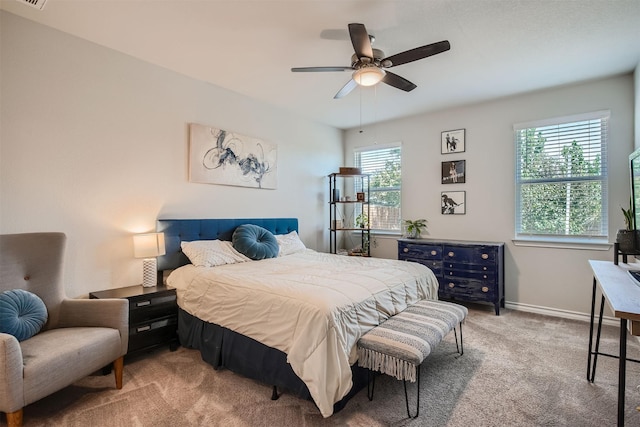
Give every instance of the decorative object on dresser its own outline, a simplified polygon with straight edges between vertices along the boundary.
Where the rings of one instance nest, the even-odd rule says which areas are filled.
[[[133,235],[134,247],[134,256],[137,258],[143,258],[143,281],[142,286],[147,287],[154,287],[157,283],[157,262],[156,257],[160,256],[165,254],[165,248],[164,233],[149,233],[147,234]]]
[[[414,239],[399,239],[398,244],[398,259],[403,260],[417,262],[427,266],[434,272],[439,282],[439,297],[445,299],[486,302],[492,303],[495,308],[496,315],[499,315],[500,306],[504,307],[504,243],[498,242],[479,242],[448,240]]]
[[[340,173],[333,173],[329,175],[330,215],[329,221],[330,229],[330,253],[345,253],[356,256],[370,256],[370,206],[369,201],[370,175],[360,173],[360,168],[350,168],[340,167]],[[340,187],[346,193],[356,194],[357,197],[345,196],[341,199],[335,195],[340,193]]]
[[[441,133],[441,154],[446,154],[464,152],[465,150],[465,129],[454,130],[446,131]]]
[[[443,215],[466,214],[466,191],[448,191],[446,192],[441,192],[441,211]]]
[[[427,219],[419,219],[417,220],[404,220],[403,224],[404,228],[404,236],[402,237],[413,239],[420,238],[421,236],[422,230],[427,228]]]
[[[176,291],[163,285],[152,287],[145,287],[139,285],[89,293],[90,299],[105,299],[112,298],[127,299],[129,303],[129,340],[128,355],[168,344],[173,352],[179,344],[177,333],[177,317],[178,311],[176,299]]]

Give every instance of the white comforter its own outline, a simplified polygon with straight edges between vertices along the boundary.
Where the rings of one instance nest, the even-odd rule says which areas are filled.
[[[276,258],[207,268],[188,265],[173,271],[166,282],[177,290],[178,304],[182,309],[203,320],[221,325],[286,353],[293,371],[304,381],[323,416],[328,417],[333,413],[333,404],[345,396],[351,387],[351,365],[357,361],[356,343],[363,334],[383,321],[420,299],[437,299],[438,282],[431,270],[420,264],[395,260],[344,256],[322,253],[307,249],[303,252]]]

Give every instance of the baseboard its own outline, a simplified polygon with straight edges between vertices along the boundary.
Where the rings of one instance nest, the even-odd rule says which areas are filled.
[[[505,308],[520,311],[528,312],[545,315],[581,321],[590,322],[590,314],[566,310],[520,303],[505,302]],[[620,324],[619,319],[608,316],[603,316],[603,324],[608,325],[617,326]]]

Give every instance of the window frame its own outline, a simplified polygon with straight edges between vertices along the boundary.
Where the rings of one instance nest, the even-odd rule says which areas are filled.
[[[587,113],[558,117],[523,123],[513,124],[514,137],[515,159],[514,182],[515,186],[514,221],[514,244],[524,246],[558,247],[562,248],[606,250],[612,246],[609,242],[608,191],[609,180],[608,155],[610,140],[609,134],[610,118],[610,111],[602,110]],[[522,143],[519,137],[521,131],[581,122],[593,120],[600,120],[600,157],[601,171],[597,178],[593,177],[586,178],[582,176],[573,178],[569,177],[544,179],[536,178],[528,181],[521,176],[522,169],[521,165]],[[600,211],[601,217],[599,235],[552,234],[548,233],[523,233],[520,228],[522,221],[522,190],[523,184],[535,182],[540,183],[554,183],[561,182],[573,182],[596,181],[601,182]]]
[[[400,184],[398,189],[391,187],[387,191],[397,191],[399,199],[398,208],[398,229],[386,228],[373,228],[373,224],[370,232],[376,234],[402,235],[402,156],[403,146],[402,142],[393,142],[395,143],[379,144],[368,146],[356,147],[353,151],[353,160],[356,167],[362,168],[361,159],[361,154],[365,152],[373,152],[377,151],[399,149],[400,153],[399,165],[400,171]],[[377,191],[384,191],[382,190],[374,190],[371,181],[372,176],[371,175],[369,184],[370,198]],[[363,174],[371,174],[363,168],[362,170]],[[369,209],[372,210],[374,205],[370,203]],[[354,192],[359,190],[354,188]]]

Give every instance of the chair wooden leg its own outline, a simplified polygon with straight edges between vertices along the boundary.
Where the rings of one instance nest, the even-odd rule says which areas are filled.
[[[14,412],[8,413],[6,413],[6,415],[7,423],[8,427],[21,427],[23,423],[23,410],[22,408]]]
[[[123,383],[123,374],[124,356],[121,356],[113,362],[114,372],[116,384],[116,388],[118,389],[122,389]]]

